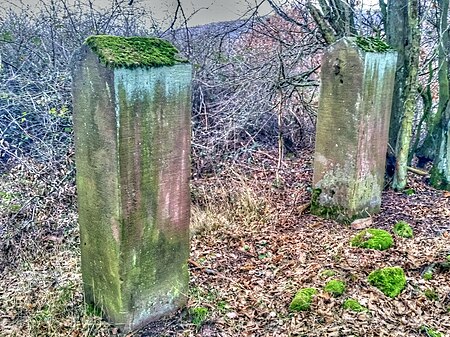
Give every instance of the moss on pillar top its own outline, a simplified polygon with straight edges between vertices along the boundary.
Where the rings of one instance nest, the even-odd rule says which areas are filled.
[[[373,52],[378,53],[391,52],[395,50],[385,42],[385,41],[378,37],[371,37],[357,36],[355,40],[355,42],[359,48],[365,51],[366,52]]]
[[[188,62],[178,57],[178,50],[169,42],[161,39],[148,37],[124,37],[105,35],[95,35],[87,38],[86,43],[99,58],[102,63],[109,67],[116,68],[156,67],[161,66],[168,66]]]

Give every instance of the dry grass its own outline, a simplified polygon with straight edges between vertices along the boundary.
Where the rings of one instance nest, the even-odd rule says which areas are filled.
[[[109,326],[89,308],[84,306],[79,261],[78,233],[72,163],[59,168],[31,161],[26,161],[12,168],[8,174],[0,175],[0,224],[0,273],[0,336],[109,336]]]
[[[271,215],[266,200],[257,194],[249,184],[242,176],[237,180],[230,180],[226,185],[219,179],[210,178],[199,185],[193,187],[193,201],[191,217],[191,235],[196,236],[204,236],[218,229],[232,231],[233,229],[237,230],[242,226],[249,228],[262,221],[265,222]]]

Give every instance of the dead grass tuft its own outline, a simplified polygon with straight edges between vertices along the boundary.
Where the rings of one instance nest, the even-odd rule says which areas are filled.
[[[205,235],[219,229],[228,231],[237,230],[242,226],[246,228],[251,228],[258,224],[268,222],[271,216],[271,211],[269,206],[264,198],[258,195],[251,185],[251,182],[240,176],[239,180],[231,179],[226,182],[219,180],[206,180],[199,182],[192,188],[194,197],[193,201],[191,217],[191,234],[198,236]]]

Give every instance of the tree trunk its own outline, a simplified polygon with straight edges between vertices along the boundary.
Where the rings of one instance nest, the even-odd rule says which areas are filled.
[[[407,37],[405,45],[404,69],[405,75],[405,83],[398,93],[403,99],[403,111],[399,110],[401,114],[400,125],[398,131],[395,150],[396,156],[396,169],[393,182],[393,188],[397,190],[401,190],[405,188],[407,183],[407,166],[408,156],[412,135],[412,127],[416,106],[417,78],[419,63],[420,35],[418,15],[418,0],[407,0],[405,1],[392,1],[392,3],[403,3],[406,7],[407,11],[405,20],[406,24],[404,33]],[[393,22],[389,22],[393,17],[388,18],[388,26],[391,31]],[[397,111],[393,111],[394,115],[400,113]],[[398,122],[394,119],[394,123]],[[392,124],[390,129],[392,132]]]
[[[342,37],[356,35],[357,31],[356,30],[354,12],[355,2],[351,0],[319,0],[320,10],[309,1],[306,5],[309,12],[318,26],[321,34],[327,44],[333,43]]]
[[[401,124],[401,119],[403,114],[406,97],[406,93],[404,91],[408,74],[407,68],[405,68],[405,56],[408,37],[408,14],[407,10],[408,6],[408,0],[389,0],[386,12],[385,7],[383,12],[387,14],[385,18],[385,26],[387,38],[387,43],[398,52],[396,78],[396,82],[394,88],[393,101],[391,113],[389,135],[389,144],[391,148],[395,149],[397,144],[398,135]]]
[[[327,45],[334,43],[336,41],[336,37],[335,33],[328,22],[325,19],[317,8],[313,5],[309,3],[307,5],[308,10],[316,23],[318,26],[321,34]]]
[[[448,59],[446,55],[449,46],[448,43],[448,24],[447,20],[448,10],[448,0],[437,0],[440,8],[439,27],[438,37],[440,42],[438,45],[438,70],[439,92],[439,97],[438,108],[428,128],[428,132],[424,141],[418,152],[418,156],[429,160],[430,161],[434,161],[438,153],[441,139],[442,123],[441,121],[444,116],[449,99]]]
[[[450,190],[450,156],[449,152],[450,148],[449,130],[450,114],[449,99],[450,95],[449,86],[449,73],[448,68],[449,64],[448,59],[447,52],[449,44],[449,37],[447,17],[448,15],[449,0],[439,0],[441,10],[439,30],[440,30],[439,57],[439,101],[438,112],[440,114],[438,123],[436,127],[437,141],[438,145],[431,176],[431,184],[435,187],[441,189]]]
[[[433,64],[430,60],[429,65],[429,74],[427,83],[425,87],[424,87],[419,84],[418,90],[422,100],[423,109],[423,113],[415,131],[415,139],[413,144],[410,148],[408,160],[408,164],[410,167],[415,154],[418,150],[421,137],[423,124],[429,125],[432,119],[432,106],[433,100],[431,88],[431,84],[433,79],[434,73],[433,68]],[[428,160],[424,161],[420,157],[416,165],[420,168],[424,168]]]

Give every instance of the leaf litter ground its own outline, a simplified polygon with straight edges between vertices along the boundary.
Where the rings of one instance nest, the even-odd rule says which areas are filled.
[[[312,171],[311,151],[304,151],[297,159],[286,159],[279,173],[280,181],[276,182],[276,153],[256,152],[249,162],[230,165],[216,175],[194,179],[192,183],[192,243],[189,263],[191,276],[187,307],[169,318],[155,322],[130,336],[411,336],[427,336],[419,328],[425,325],[448,336],[450,329],[450,272],[437,267],[450,253],[450,194],[427,187],[423,177],[411,176],[410,188],[416,193],[410,195],[388,191],[384,192],[382,211],[372,219],[372,226],[390,231],[397,221],[404,220],[411,224],[415,235],[412,240],[394,236],[394,246],[385,252],[350,247],[349,241],[358,232],[350,227],[310,215],[308,209]],[[13,195],[2,207],[2,218],[8,225],[2,225],[2,241],[0,277],[0,310],[1,336],[108,336],[117,334],[118,330],[101,321],[94,311],[83,304],[79,260],[78,233],[74,200],[73,178],[66,179],[72,172],[62,169],[57,173],[46,172],[42,166],[42,176],[24,176],[25,169],[13,169],[11,175],[2,177],[2,189]],[[367,275],[375,269],[387,266],[399,266],[405,269],[407,280],[406,289],[395,299],[389,298],[367,283]],[[298,289],[311,286],[319,290],[313,301],[310,312],[289,313],[289,304]],[[324,283],[335,278],[346,281],[346,292],[340,297],[333,297],[323,291]],[[357,313],[343,309],[342,304],[348,298],[356,299],[370,311]],[[14,213],[14,194],[22,201],[34,198],[18,213]],[[192,313],[199,307],[208,309],[206,316],[195,320]],[[435,267],[432,280],[423,280],[422,273]],[[334,271],[334,276],[325,276],[323,271]],[[48,187],[47,180],[61,182]]]

